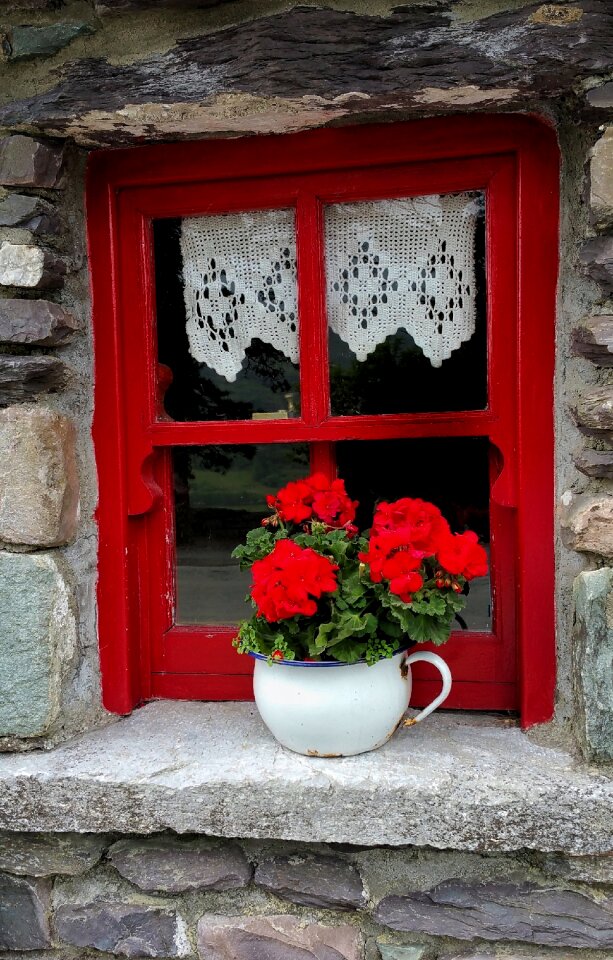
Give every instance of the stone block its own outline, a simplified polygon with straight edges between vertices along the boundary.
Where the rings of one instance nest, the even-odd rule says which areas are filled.
[[[241,849],[231,842],[220,842],[203,838],[192,840],[163,836],[149,838],[120,840],[112,846],[108,858],[121,875],[143,890],[176,893],[192,890],[226,890],[240,888],[249,884],[252,874],[252,868]]]
[[[69,368],[58,358],[49,356],[13,356],[0,354],[0,407],[33,399],[41,393],[57,392],[66,386],[70,378]]]
[[[0,835],[0,870],[8,873],[33,877],[50,877],[56,875],[78,876],[88,871],[99,861],[107,845],[104,836],[73,833],[59,834],[13,833],[2,831]]]
[[[613,387],[601,387],[592,389],[578,397],[574,411],[574,415],[578,426],[587,434],[603,437],[613,433]]]
[[[377,945],[380,954],[381,960],[425,960],[431,953],[430,948],[426,945],[394,945],[384,943],[378,940]]]
[[[11,193],[0,201],[0,226],[7,227],[22,227],[36,236],[47,234],[57,234],[59,230],[59,218],[52,205],[39,197]]]
[[[597,229],[605,229],[613,224],[613,126],[608,126],[591,151],[590,172],[590,201],[592,222]]]
[[[594,884],[613,885],[613,853],[601,856],[564,856],[557,854],[552,854],[544,857],[543,866],[546,872],[555,876],[570,880]]]
[[[76,626],[70,603],[70,593],[54,557],[50,554],[19,554],[0,552],[0,662],[3,666],[0,672],[0,737],[40,737],[48,732],[59,714],[62,682],[76,646]]]
[[[338,858],[313,856],[294,856],[290,857],[276,857],[259,864],[254,875],[256,884],[272,894],[295,903],[320,907],[348,910],[363,907],[366,901],[363,885],[358,871],[350,864]]]
[[[613,82],[609,81],[604,83],[589,90],[586,95],[587,100],[590,106],[598,109],[609,110],[613,109]]]
[[[562,538],[566,546],[579,552],[591,553],[604,557],[613,557],[613,497],[598,497],[565,495],[564,504],[560,514]]]
[[[607,450],[599,451],[591,449],[586,449],[577,453],[574,458],[575,465],[581,472],[590,477],[608,479],[613,479],[613,450]]]
[[[491,883],[466,883],[459,880],[449,880],[426,892],[411,893],[405,896],[390,896],[383,899],[376,909],[375,918],[379,923],[396,930],[452,937],[462,940],[514,941],[547,946],[605,949],[613,948],[613,899],[604,899],[598,902],[573,891],[563,889],[541,888],[533,884]]]
[[[25,25],[15,26],[9,29],[6,35],[6,42],[8,46],[7,57],[11,60],[25,60],[43,56],[51,56],[80,36],[94,33],[93,27],[89,23],[76,21],[68,22],[61,21],[41,26]]]
[[[70,541],[76,534],[79,504],[79,487],[75,445],[76,441],[75,429],[71,420],[43,406],[28,404],[0,409],[0,540],[10,544],[43,547],[56,546]]]
[[[18,244],[5,241],[0,247],[0,285],[30,289],[57,289],[63,285],[66,268],[65,263],[52,252],[32,244]]]
[[[45,143],[23,135],[11,135],[0,140],[0,185],[9,186],[21,186],[41,188],[52,188],[57,186],[60,178],[63,158],[63,147]]]
[[[580,706],[580,729],[584,752],[593,759],[613,760],[613,679],[611,671],[613,660],[613,570],[609,568],[583,572],[576,578],[574,586],[575,619],[574,634],[575,680]]]
[[[362,939],[357,927],[347,925],[333,926],[305,922],[300,918],[286,915],[265,917],[227,917],[204,915],[198,923],[198,951],[202,960],[362,960]]]
[[[30,951],[47,948],[51,943],[47,916],[50,908],[50,882],[43,880],[33,881],[29,879],[0,875],[0,949],[14,951]]]
[[[141,905],[99,901],[85,906],[65,905],[58,908],[55,915],[55,926],[58,939],[77,947],[89,947],[109,953],[132,957],[174,957],[184,955],[187,951],[187,941],[183,922],[175,911]]]
[[[585,318],[580,325],[573,332],[573,350],[575,354],[585,357],[598,366],[603,367],[613,366],[613,315],[598,315],[591,317]]]
[[[72,339],[79,326],[73,315],[55,303],[45,300],[8,299],[0,299],[0,343],[11,344],[15,343],[36,346],[59,346]]]
[[[613,237],[599,237],[586,242],[580,252],[579,256],[585,272],[589,276],[601,285],[605,293],[613,293]]]

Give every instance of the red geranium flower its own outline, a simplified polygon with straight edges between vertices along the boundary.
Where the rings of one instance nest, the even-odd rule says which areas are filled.
[[[383,502],[378,505],[373,520],[372,532],[376,535],[386,531],[402,531],[407,541],[411,543],[415,550],[422,551],[424,556],[431,556],[435,554],[441,541],[450,534],[449,525],[435,505],[420,499],[403,498],[391,503]]]
[[[381,532],[371,538],[368,553],[359,553],[359,559],[369,565],[372,582],[378,583],[385,579],[389,582],[390,592],[396,594],[406,603],[411,603],[412,595],[423,586],[423,577],[416,571],[421,567],[424,557],[424,552],[415,550],[410,540],[407,530]]]
[[[455,576],[464,576],[468,581],[476,577],[487,575],[488,570],[488,561],[487,554],[484,548],[478,544],[478,535],[471,530],[461,534],[450,535],[443,540],[437,554],[439,564],[449,573]]]
[[[299,524],[315,518],[333,528],[343,527],[351,523],[355,517],[357,502],[351,500],[346,493],[344,482],[339,479],[331,481],[322,473],[317,473],[301,480],[289,483],[274,496],[267,497],[267,504],[277,512],[282,522]]]
[[[274,549],[268,556],[254,563],[252,569],[253,583],[251,595],[256,605],[258,614],[270,622],[275,622],[298,615],[313,615],[317,609],[316,601],[326,592],[334,592],[337,588],[335,573],[339,566],[310,548],[302,548],[290,540],[284,539],[276,542]]]

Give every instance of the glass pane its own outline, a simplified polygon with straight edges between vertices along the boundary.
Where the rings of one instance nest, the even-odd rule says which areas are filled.
[[[327,206],[325,214],[326,260],[326,287],[329,330],[331,409],[334,415],[425,412],[482,409],[487,406],[487,346],[485,276],[485,201],[481,193],[458,194]]]
[[[345,479],[349,495],[361,503],[355,523],[363,529],[370,524],[376,503],[380,501],[391,501],[404,497],[415,497],[430,501],[440,508],[455,533],[469,529],[474,530],[489,554],[489,441],[485,438],[432,438],[423,440],[362,441],[347,441],[337,444],[338,475]],[[472,581],[466,606],[458,619],[457,628],[478,631],[492,630],[492,606],[490,576]]]
[[[244,601],[251,581],[249,572],[241,572],[230,554],[267,512],[265,497],[291,480],[298,479],[309,472],[309,458],[307,445],[274,445],[215,446],[174,448],[173,455],[175,495],[177,586],[176,622],[180,624],[232,624],[251,613],[251,606]]]
[[[159,362],[169,368],[172,379],[164,394],[165,413],[176,421],[281,418],[298,417],[300,410],[298,362],[298,325],[296,301],[296,254],[293,210],[277,210],[240,214],[154,221],[154,241]]]

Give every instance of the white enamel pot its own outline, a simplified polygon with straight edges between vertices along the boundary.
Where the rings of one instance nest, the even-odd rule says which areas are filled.
[[[434,665],[441,674],[443,686],[439,695],[414,718],[412,722],[420,722],[445,701],[451,689],[452,681],[450,670],[442,658],[430,652],[409,653],[404,650],[369,667],[364,661],[353,664],[334,662],[276,661],[269,663],[265,657],[255,653],[254,688],[255,700],[262,719],[273,735],[281,744],[295,752],[310,756],[338,757],[355,755],[375,749],[385,743],[397,728],[408,706],[411,693],[411,663],[425,661]]]

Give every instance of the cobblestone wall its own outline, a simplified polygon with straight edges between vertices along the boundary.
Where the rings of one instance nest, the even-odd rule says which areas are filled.
[[[17,951],[36,951],[35,957],[83,957],[91,950],[120,957],[199,957],[205,960],[446,960],[458,957],[540,957],[560,960],[576,955],[588,958],[613,957],[613,865],[611,857],[562,858],[555,855],[472,855],[412,848],[367,850],[219,840],[163,834],[147,838],[68,834],[54,835],[0,834],[0,948],[6,957]]]

